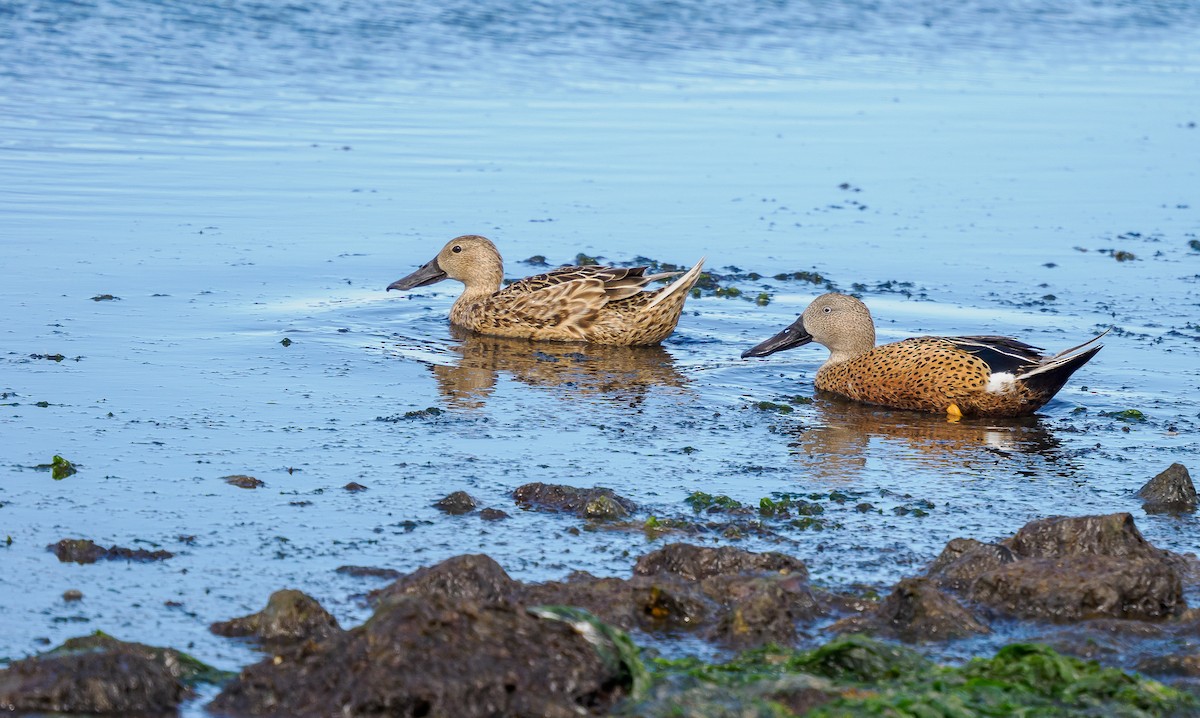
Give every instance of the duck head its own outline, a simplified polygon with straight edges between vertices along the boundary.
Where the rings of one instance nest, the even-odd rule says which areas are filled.
[[[827,347],[831,353],[830,362],[837,363],[869,351],[875,346],[875,333],[873,321],[868,308],[859,300],[851,296],[837,293],[829,293],[820,296],[809,305],[795,322],[777,334],[742,353],[742,358],[767,356],[774,353],[804,345],[814,341]]]
[[[386,290],[406,290],[428,285],[447,279],[452,279],[462,282],[467,288],[492,292],[499,289],[503,279],[503,267],[501,255],[493,243],[487,238],[477,235],[463,235],[448,242],[434,258],[409,275],[390,284]]]

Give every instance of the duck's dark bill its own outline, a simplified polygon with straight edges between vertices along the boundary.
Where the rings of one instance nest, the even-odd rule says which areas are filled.
[[[741,354],[742,358],[767,356],[776,352],[804,345],[812,341],[813,337],[805,329],[800,319],[777,334]]]
[[[386,290],[406,290],[435,283],[446,278],[446,274],[441,268],[435,258],[411,274],[390,284]]]

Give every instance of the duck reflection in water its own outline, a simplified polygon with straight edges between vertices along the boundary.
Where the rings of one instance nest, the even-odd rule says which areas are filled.
[[[897,469],[910,462],[922,467],[957,473],[974,465],[993,464],[997,461],[1027,463],[1030,468],[1067,477],[1075,475],[1080,469],[1064,451],[1059,440],[1041,417],[1034,416],[949,423],[941,418],[904,410],[892,410],[861,404],[827,392],[817,391],[812,406],[816,413],[811,424],[780,427],[778,431],[791,435],[790,451],[814,476],[838,482],[855,480],[868,466],[868,461],[877,462],[883,457],[891,457]],[[1017,466],[1016,473],[1026,473]]]
[[[533,343],[527,340],[483,335],[452,325],[449,333],[460,342],[449,349],[460,356],[452,365],[436,364],[430,367],[436,379],[439,391],[449,405],[464,408],[481,408],[492,394],[501,372],[517,381],[534,386],[564,388],[555,395],[564,398],[589,397],[634,406],[640,405],[653,390],[665,387],[682,391],[689,380],[675,368],[672,355],[660,346],[613,346],[593,344]]]

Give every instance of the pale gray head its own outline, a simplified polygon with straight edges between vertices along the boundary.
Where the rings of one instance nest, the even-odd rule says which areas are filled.
[[[478,235],[465,235],[456,238],[447,243],[434,259],[424,265],[411,274],[389,285],[387,289],[406,290],[435,283],[448,278],[463,282],[468,291],[493,292],[499,289],[503,279],[503,264],[499,251],[489,239]]]
[[[830,362],[835,363],[849,359],[871,350],[875,344],[875,333],[873,320],[867,307],[859,300],[851,296],[837,293],[829,293],[816,298],[794,323],[779,333],[743,353],[742,357],[759,357],[800,346],[814,341],[827,347],[831,351]]]

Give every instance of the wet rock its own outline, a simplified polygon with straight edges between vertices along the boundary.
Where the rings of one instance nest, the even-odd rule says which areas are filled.
[[[1077,517],[1052,517],[1033,521],[1025,525],[1012,537],[1001,542],[1020,558],[1059,558],[1086,555],[1095,555],[1116,558],[1163,558],[1167,553],[1148,543],[1137,529],[1131,515],[1126,512],[1108,515]]]
[[[731,686],[700,684],[682,688],[672,684],[661,684],[650,699],[622,708],[617,715],[645,718],[677,718],[684,715],[693,718],[779,718],[784,715],[800,716],[839,697],[840,691],[827,679],[810,675],[796,674],[760,679],[748,684]]]
[[[1197,507],[1198,500],[1196,491],[1187,468],[1178,462],[1172,465],[1145,484],[1136,494],[1144,500],[1144,509],[1149,513],[1161,513],[1191,511]]]
[[[472,497],[464,491],[456,491],[437,501],[434,506],[443,512],[452,515],[460,515],[471,512],[476,508],[477,504],[473,497]]]
[[[105,634],[97,633],[90,636],[72,639],[50,652],[31,658],[12,662],[7,669],[0,670],[0,708],[14,712],[98,713],[126,715],[174,713],[181,702],[190,695],[189,683],[214,682],[223,678],[223,674],[177,651],[134,643],[125,643]]]
[[[511,579],[501,566],[488,556],[478,554],[453,557],[433,566],[421,568],[414,572],[400,578],[388,587],[369,593],[369,599],[375,603],[402,596],[443,597],[472,600],[483,603],[499,602],[510,598],[522,587],[520,583]]]
[[[807,583],[807,572],[801,561],[778,553],[758,554],[734,548],[715,548],[673,544],[640,558],[631,579],[599,578],[577,573],[564,583],[550,582],[526,587],[523,600],[583,606],[610,623],[627,630],[635,628],[651,633],[697,630],[704,637],[730,647],[758,646],[768,643],[785,643],[795,640],[795,622],[820,614],[822,609]]]
[[[83,593],[76,589],[69,589],[63,593],[62,598],[64,602],[75,602],[83,599]]]
[[[588,489],[537,482],[523,485],[514,490],[513,497],[522,508],[545,511],[572,513],[582,518],[588,518],[596,520],[606,520],[625,517],[636,510],[636,504],[618,495],[610,489],[597,487]]]
[[[1192,653],[1183,654],[1148,656],[1137,663],[1136,670],[1143,673],[1170,676],[1184,676],[1194,678],[1200,677],[1200,653]]]
[[[939,589],[932,580],[921,578],[901,580],[886,599],[864,615],[851,617],[835,623],[831,630],[839,632],[864,632],[896,638],[911,643],[948,640],[976,634],[990,633],[990,629],[953,598]]]
[[[1186,608],[1182,593],[1182,573],[1186,565],[1183,558],[1154,547],[1142,537],[1128,513],[1103,516],[1055,517],[1031,522],[1002,543],[1017,559],[978,573],[964,589],[969,598],[1015,616],[1063,621],[1105,617],[1135,619],[1159,619],[1175,615]],[[980,548],[970,547],[956,560],[960,561]],[[943,575],[956,563],[951,561],[940,569]]]
[[[525,586],[520,597],[527,605],[554,604],[578,606],[592,612],[605,622],[625,630],[639,629],[651,633],[696,629],[707,624],[716,607],[700,593],[697,586],[688,586],[669,576],[666,581],[648,577],[635,577],[629,580],[616,578],[598,578],[585,574],[577,574],[565,582],[550,582]]]
[[[341,487],[348,492],[355,493],[367,490],[368,487],[357,482],[352,481]]]
[[[491,521],[497,521],[510,518],[510,515],[505,511],[493,508],[486,508],[481,510],[479,515],[482,520]]]
[[[115,546],[106,549],[88,539],[64,539],[46,548],[54,553],[60,562],[73,562],[83,564],[94,563],[99,560],[125,560],[142,562],[159,561],[172,558],[174,554],[164,550],[148,551],[144,549],[132,549]]]
[[[341,631],[336,620],[313,598],[298,590],[284,589],[275,592],[270,596],[266,607],[260,612],[228,621],[213,623],[209,629],[215,634],[228,637],[252,637],[273,648],[310,640],[322,640]]]
[[[956,538],[951,540],[926,572],[939,586],[956,590],[966,590],[973,581],[981,575],[1016,560],[1012,552],[1004,545],[979,542],[973,539]]]
[[[704,547],[681,543],[674,543],[640,557],[634,567],[634,573],[638,575],[651,575],[666,572],[693,581],[719,575],[753,572],[777,572],[783,574],[795,574],[807,579],[807,568],[801,560],[777,552],[755,553],[734,547]]]
[[[266,483],[252,476],[239,474],[221,477],[225,482],[231,485],[246,489],[255,489],[265,485]]]
[[[345,565],[337,568],[335,572],[357,578],[377,578],[393,580],[403,575],[400,571],[388,568]]]
[[[568,622],[539,618],[512,604],[484,604],[443,595],[399,596],[381,606],[365,624],[318,644],[311,644],[246,668],[211,704],[213,711],[234,716],[281,716],[325,718],[331,715],[451,716],[458,718],[517,716],[569,717],[603,712],[626,694],[633,681],[618,668],[608,666],[593,646]]]

